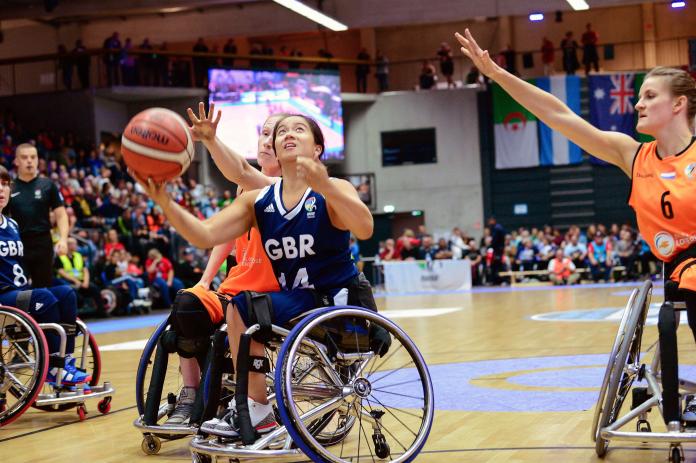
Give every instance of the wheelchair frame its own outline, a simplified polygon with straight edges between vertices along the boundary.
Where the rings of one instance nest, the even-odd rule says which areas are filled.
[[[342,417],[355,417],[350,427],[360,418],[361,431],[363,419],[372,426],[376,453],[378,458],[383,459],[392,454],[381,431],[381,414],[367,412],[348,402],[350,398],[365,397],[371,392],[371,383],[363,376],[363,370],[377,354],[371,351],[362,353],[331,352],[328,345],[310,338],[309,333],[321,323],[335,317],[359,317],[389,327],[391,333],[406,349],[418,371],[424,391],[422,424],[414,441],[398,458],[389,460],[400,463],[412,461],[424,446],[431,428],[434,414],[434,397],[431,380],[424,361],[416,346],[401,328],[378,313],[359,307],[344,306],[319,309],[303,314],[304,318],[291,331],[272,324],[272,333],[284,338],[274,374],[276,390],[268,399],[278,407],[282,426],[246,445],[241,441],[228,441],[217,436],[196,435],[192,440],[190,446],[194,462],[205,463],[222,458],[238,461],[246,460],[305,461],[308,457],[315,461],[328,461],[339,462],[348,461],[328,453],[304,423],[336,411],[340,412]],[[293,382],[295,354],[303,350],[313,352],[323,363],[321,367],[333,382],[332,387],[322,388],[315,385],[304,385]],[[326,402],[312,410],[302,413],[291,400],[298,396],[329,398]],[[338,372],[331,365],[340,361],[352,361],[360,363],[347,382],[341,379]],[[245,334],[250,336],[261,329],[260,325],[256,324],[249,328]],[[350,428],[339,442],[343,441],[351,433]],[[240,431],[244,440],[244,427]]]
[[[61,325],[54,323],[36,323],[29,314],[11,307],[0,307],[0,313],[4,312],[19,320],[26,322],[31,335],[40,338],[39,343],[42,347],[34,355],[43,355],[47,358],[43,360],[32,359],[39,365],[46,364],[39,373],[35,369],[30,384],[38,390],[29,400],[31,406],[46,411],[61,411],[76,405],[79,419],[85,420],[87,412],[85,401],[100,399],[97,408],[103,415],[110,411],[112,395],[116,392],[109,381],[104,381],[101,386],[95,385],[99,378],[92,380],[95,384],[91,386],[91,393],[84,394],[84,384],[78,384],[73,391],[61,388],[62,368],[58,368],[55,385],[51,386],[52,392],[44,392],[46,371],[51,368],[48,364],[48,351],[44,334],[45,330],[55,331],[60,339],[59,350],[60,358],[65,356],[67,337],[65,330]],[[76,323],[77,329],[81,331],[83,336],[83,343],[78,368],[84,368],[88,349],[92,347],[95,358],[96,368],[100,371],[100,358],[98,348],[85,323],[78,319]],[[9,391],[13,394],[11,382],[3,382],[3,395]],[[8,422],[14,421],[27,409],[26,404],[21,406],[23,410]],[[3,369],[7,371],[6,364],[2,364]]]
[[[696,430],[685,430],[680,422],[676,421],[668,423],[666,432],[653,432],[647,418],[647,413],[656,406],[662,416],[662,394],[660,368],[660,351],[657,345],[650,364],[640,363],[640,347],[652,290],[652,281],[647,281],[638,289],[633,290],[623,314],[606,369],[595,410],[592,431],[592,438],[595,442],[596,453],[600,457],[605,457],[610,440],[616,440],[638,442],[662,442],[670,444],[669,461],[673,463],[684,461],[682,443],[696,441]],[[679,378],[680,393],[696,393],[696,383]],[[633,403],[630,411],[623,416],[619,416],[623,403],[630,391],[633,391]],[[637,432],[627,431],[621,429],[637,418]],[[647,388],[632,388],[633,382],[645,379],[647,383]],[[676,309],[684,309],[684,303],[674,303]]]

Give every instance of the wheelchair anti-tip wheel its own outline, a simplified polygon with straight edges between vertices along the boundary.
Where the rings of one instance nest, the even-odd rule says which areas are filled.
[[[283,423],[294,442],[308,457],[317,462],[344,462],[376,458],[400,463],[412,461],[424,446],[431,428],[434,412],[432,383],[424,360],[413,342],[397,325],[375,312],[363,308],[344,306],[324,309],[311,313],[290,332],[279,352],[275,378],[278,409]],[[318,439],[312,425],[319,418],[333,411],[339,424],[352,417],[352,423],[340,443],[329,448]],[[318,366],[308,373],[308,381],[297,381],[297,362],[308,356]]]
[[[10,307],[0,306],[0,427],[8,424],[16,419],[33,404],[42,387],[48,368],[48,348],[42,331],[32,317],[17,309]]]
[[[608,448],[608,441],[600,436],[601,429],[614,423],[619,417],[623,404],[631,389],[633,383],[640,373],[640,349],[645,322],[651,298],[652,284],[648,281],[643,284],[639,290],[634,290],[629,298],[609,359],[595,411],[592,436],[595,441],[595,447],[596,453],[600,458],[605,456]]]

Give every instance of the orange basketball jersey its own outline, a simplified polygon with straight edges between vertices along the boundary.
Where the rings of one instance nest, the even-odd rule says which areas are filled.
[[[238,264],[229,271],[227,276],[218,289],[218,292],[231,295],[236,295],[241,291],[248,290],[258,292],[280,291],[280,287],[276,278],[270,261],[266,255],[258,229],[252,227],[249,232],[236,239],[236,259]]]
[[[655,256],[665,262],[670,262],[680,253],[696,243],[696,143],[694,138],[686,149],[676,155],[662,159],[657,150],[657,145],[655,141],[641,145],[634,159],[632,170],[631,191],[629,197],[629,205],[635,210],[639,230]]]

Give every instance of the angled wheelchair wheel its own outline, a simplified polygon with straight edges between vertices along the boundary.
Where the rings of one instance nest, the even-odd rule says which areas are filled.
[[[0,426],[7,425],[16,419],[31,406],[40,392],[48,369],[48,348],[42,331],[34,320],[24,312],[14,308],[1,306],[0,311]]]
[[[157,328],[148,340],[141,356],[136,374],[136,405],[139,415],[143,416],[146,411],[146,402],[148,393],[153,377],[153,368],[160,338],[169,327],[169,320],[165,319]],[[162,381],[162,388],[155,419],[157,425],[166,420],[168,414],[174,407],[178,395],[183,386],[183,380],[180,373],[178,359],[171,355],[165,353],[168,357],[166,369],[162,372],[154,372],[155,376],[159,374]],[[172,437],[170,434],[154,435],[167,439],[186,437],[184,435]]]
[[[79,329],[75,338],[75,348],[74,353],[77,368],[86,372],[91,376],[89,383],[90,386],[98,386],[101,373],[101,361],[100,352],[95,338],[90,332],[86,337],[84,330]],[[76,403],[64,403],[66,404],[44,405],[41,406],[34,404],[34,408],[46,411],[62,411],[74,408],[79,404]],[[44,383],[41,394],[52,394],[56,392],[54,386]],[[78,324],[83,323],[78,320]]]
[[[294,328],[284,342],[279,354],[275,377],[278,409],[282,420],[294,442],[308,457],[317,462],[342,462],[379,459],[384,461],[407,462],[414,460],[425,444],[432,425],[434,406],[432,383],[424,360],[413,342],[397,325],[375,312],[359,307],[342,306],[323,309],[312,313]],[[318,366],[310,372],[306,381],[297,381],[297,363],[308,356]],[[333,412],[331,424],[318,435],[313,425]],[[322,442],[320,436],[330,437],[332,431],[342,438],[326,443]]]
[[[640,369],[640,351],[643,332],[651,297],[652,283],[648,281],[643,284],[639,290],[633,292],[626,309],[611,352],[595,412],[595,421],[593,425],[593,435],[596,453],[600,458],[606,454],[608,447],[608,441],[600,436],[601,429],[614,423],[619,417],[623,404],[631,389]]]

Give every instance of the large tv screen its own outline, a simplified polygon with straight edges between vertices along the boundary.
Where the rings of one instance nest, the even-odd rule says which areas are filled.
[[[209,69],[209,102],[222,111],[222,117],[216,134],[223,142],[250,160],[256,160],[258,135],[265,120],[269,115],[282,112],[308,115],[318,121],[325,138],[326,149],[322,160],[344,160],[344,143],[342,109],[340,91],[340,78],[338,74],[324,71],[320,73],[312,72],[226,69]]]
[[[436,135],[435,128],[395,131],[381,132],[382,158],[382,166],[392,166],[408,164],[414,164],[433,163],[437,162],[436,149]]]

